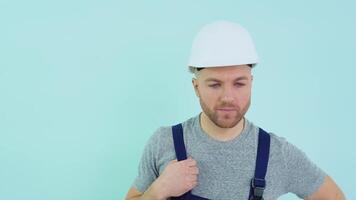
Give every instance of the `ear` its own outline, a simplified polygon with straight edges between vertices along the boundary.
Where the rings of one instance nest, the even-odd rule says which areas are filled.
[[[250,83],[252,89],[253,82],[253,78],[254,78],[252,74],[251,73],[251,78]]]
[[[192,85],[194,89],[196,96],[199,97],[198,84],[198,82],[196,78],[193,78],[192,81]]]

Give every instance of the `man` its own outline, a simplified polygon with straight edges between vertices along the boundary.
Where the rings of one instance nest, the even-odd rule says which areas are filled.
[[[267,200],[276,199],[282,195],[289,192],[295,193],[300,198],[312,200],[340,200],[345,199],[343,193],[329,176],[309,160],[304,153],[284,139],[272,133],[267,133],[255,125],[244,117],[250,105],[251,97],[251,89],[253,77],[251,73],[252,68],[258,63],[258,59],[253,42],[249,34],[244,28],[237,24],[225,21],[218,21],[207,25],[199,32],[194,41],[189,64],[190,71],[196,75],[192,82],[196,94],[199,99],[202,110],[200,114],[182,123],[172,127],[162,127],[151,137],[146,146],[139,165],[139,173],[127,195],[126,199],[221,199],[227,200],[236,199],[263,199]]]

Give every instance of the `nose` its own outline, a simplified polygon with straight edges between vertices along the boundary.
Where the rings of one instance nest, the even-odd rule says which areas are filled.
[[[233,102],[234,100],[234,94],[235,96],[233,89],[229,87],[224,87],[223,92],[222,90],[221,101],[224,102]]]

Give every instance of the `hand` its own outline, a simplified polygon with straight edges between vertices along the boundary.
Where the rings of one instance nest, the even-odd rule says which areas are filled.
[[[193,188],[197,185],[197,175],[199,174],[199,170],[197,166],[197,162],[190,157],[188,159],[180,161],[174,160],[170,161],[160,176],[158,177],[157,182],[160,188],[161,192],[165,194],[166,198],[180,196]]]

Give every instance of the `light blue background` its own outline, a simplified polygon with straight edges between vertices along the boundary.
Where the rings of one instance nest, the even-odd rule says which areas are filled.
[[[30,1],[0,0],[0,200],[30,200],[113,200],[123,199],[137,173],[137,166],[146,141],[159,126],[175,124],[197,114],[200,108],[191,86],[191,76],[186,69],[191,43],[194,36],[201,26],[214,20],[223,19],[238,22],[247,28],[253,36],[261,61],[254,71],[253,101],[247,116],[254,123],[285,138],[303,150],[315,162],[335,179],[349,199],[356,199],[355,180],[356,157],[354,152],[355,140],[356,84],[355,77],[356,69],[355,54],[356,50],[355,1],[202,1],[54,1],[36,0]],[[279,199],[297,199],[295,195],[289,194]]]

